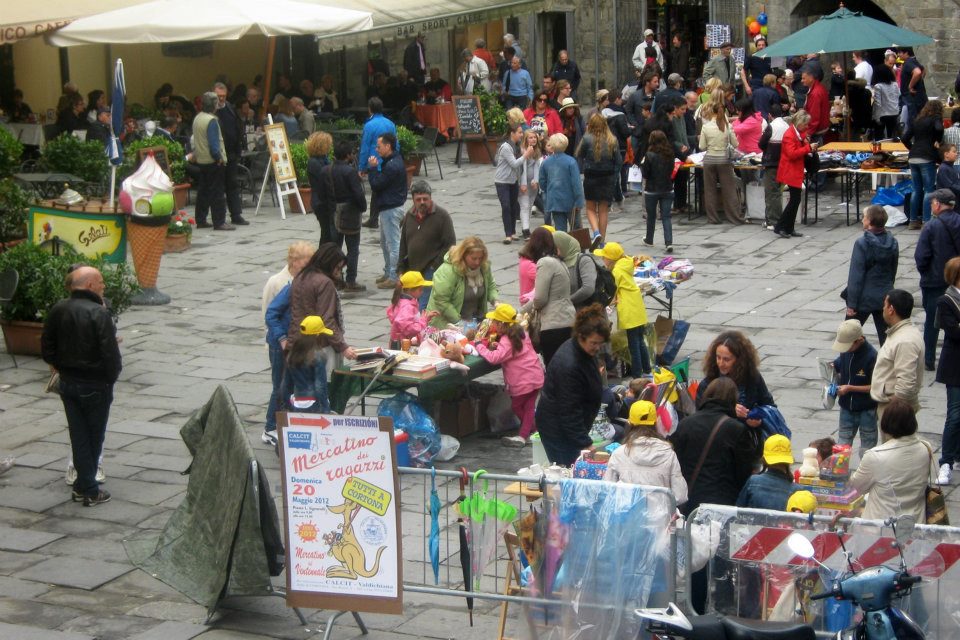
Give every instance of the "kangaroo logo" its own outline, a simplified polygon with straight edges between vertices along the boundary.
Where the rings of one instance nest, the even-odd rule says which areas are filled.
[[[380,560],[383,552],[387,547],[382,545],[377,551],[374,564],[370,570],[366,570],[366,555],[355,534],[353,526],[353,521],[361,509],[360,505],[350,500],[346,500],[342,505],[329,506],[328,510],[332,513],[343,515],[343,523],[337,527],[341,530],[336,536],[325,535],[324,539],[330,546],[331,555],[340,562],[339,566],[329,567],[326,572],[326,578],[342,578],[355,580],[359,577],[369,578],[375,576],[379,571]]]

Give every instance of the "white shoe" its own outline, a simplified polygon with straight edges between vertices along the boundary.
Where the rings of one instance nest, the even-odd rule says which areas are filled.
[[[501,438],[501,441],[504,446],[512,448],[522,448],[527,444],[527,440],[519,436],[507,436]]]
[[[71,459],[68,464],[65,476],[65,483],[68,485],[73,485],[76,481],[78,476],[76,468],[74,467],[72,459]]]
[[[277,446],[277,433],[275,429],[271,431],[264,431],[261,436],[262,442],[271,446]]]
[[[940,467],[937,482],[937,484],[942,486],[950,484],[952,479],[952,464],[941,464]]]
[[[97,471],[95,477],[95,481],[98,483],[104,483],[106,479],[105,473],[103,468],[102,464],[98,464]]]

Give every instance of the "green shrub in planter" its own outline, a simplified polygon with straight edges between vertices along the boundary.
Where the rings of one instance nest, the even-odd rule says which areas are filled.
[[[94,140],[81,141],[68,133],[64,133],[56,138],[47,142],[42,153],[42,163],[46,170],[55,173],[66,173],[75,175],[88,182],[97,183],[102,182],[107,176],[109,172],[109,164],[103,144]]]
[[[153,136],[133,141],[123,147],[124,155],[124,161],[118,169],[117,183],[119,183],[134,172],[137,161],[138,151],[141,149],[161,146],[166,148],[168,161],[170,166],[171,179],[174,185],[187,183],[184,157],[185,153],[182,145],[178,142],[162,136]]]
[[[479,88],[475,90],[475,94],[479,96],[486,135],[493,137],[500,137],[506,134],[508,126],[508,122],[506,116],[506,111],[500,103],[496,94]]]
[[[423,137],[415,133],[412,130],[400,124],[397,128],[397,139],[400,153],[404,158],[408,159],[417,154],[423,154],[424,141]]]
[[[68,247],[61,246],[61,255],[55,255],[37,245],[24,242],[0,254],[0,272],[11,267],[19,271],[20,283],[11,302],[2,308],[2,319],[10,321],[43,321],[50,308],[57,302],[68,295],[63,282],[70,266],[77,263],[87,264],[98,268],[103,275],[105,283],[105,297],[108,301],[111,313],[115,318],[130,306],[133,297],[140,289],[132,269],[128,264],[107,264],[102,258],[92,259],[78,254]]]
[[[0,243],[26,237],[26,226],[28,209],[31,203],[31,197],[11,178],[0,179]]]
[[[299,187],[308,187],[310,186],[307,168],[309,156],[304,143],[292,142],[289,145],[290,155],[296,175]]]
[[[5,178],[10,176],[17,171],[20,165],[23,151],[23,146],[5,127],[0,127],[0,178]]]

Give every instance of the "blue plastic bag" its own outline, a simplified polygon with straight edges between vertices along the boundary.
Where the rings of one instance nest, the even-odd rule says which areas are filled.
[[[871,200],[871,204],[881,205],[900,206],[904,204],[904,194],[900,193],[895,187],[879,187],[875,195]]]
[[[761,420],[760,429],[764,435],[764,439],[777,434],[786,436],[788,438],[792,437],[791,431],[785,422],[783,415],[776,406],[770,405],[759,405],[748,411],[747,419],[757,419]]]
[[[401,392],[381,402],[378,409],[378,416],[392,418],[394,425],[394,429],[402,429],[409,435],[408,446],[411,461],[414,466],[423,467],[430,466],[433,459],[441,450],[441,438],[435,423],[422,407],[415,396],[406,392]]]

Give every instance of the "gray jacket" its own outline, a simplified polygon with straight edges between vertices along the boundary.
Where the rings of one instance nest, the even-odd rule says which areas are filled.
[[[522,307],[521,311],[526,312],[536,309],[540,312],[541,330],[546,330],[571,327],[575,318],[575,310],[570,300],[570,277],[569,272],[563,261],[555,257],[547,256],[538,260],[534,292],[534,297]]]

